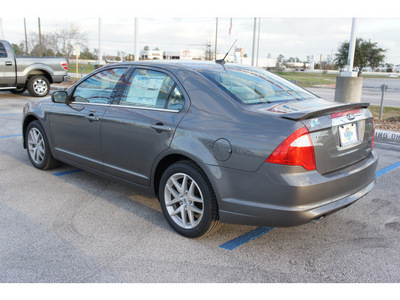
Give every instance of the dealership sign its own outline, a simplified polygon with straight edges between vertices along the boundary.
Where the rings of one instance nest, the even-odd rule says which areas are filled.
[[[192,60],[192,54],[190,50],[186,49],[182,50],[180,52],[180,59],[183,60]]]

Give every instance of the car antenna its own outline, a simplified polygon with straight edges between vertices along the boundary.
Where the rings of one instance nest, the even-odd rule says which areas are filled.
[[[225,59],[229,53],[230,51],[237,41],[237,38],[230,48],[223,58],[223,59],[216,60],[216,63],[223,65],[226,63],[225,60]]]

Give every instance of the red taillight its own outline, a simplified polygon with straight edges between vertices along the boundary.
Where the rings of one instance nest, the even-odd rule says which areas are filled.
[[[68,66],[67,62],[62,62],[61,65],[64,70],[68,71]]]
[[[308,130],[305,126],[296,131],[292,134],[279,145],[267,159],[266,162],[271,163],[289,165],[297,166],[301,166],[308,170],[315,170],[316,168],[314,149]]]

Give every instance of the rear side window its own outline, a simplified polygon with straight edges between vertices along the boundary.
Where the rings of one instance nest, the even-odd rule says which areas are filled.
[[[75,90],[71,101],[75,102],[99,104],[107,104],[111,103],[112,93],[115,89],[117,84],[125,72],[126,68],[115,68],[113,69],[107,69],[93,75],[78,85]]]
[[[269,103],[294,100],[304,100],[316,97],[303,89],[280,77],[265,71],[257,69],[234,67],[227,66],[223,69],[205,69],[199,70],[200,73],[209,79],[239,102],[247,105]]]
[[[5,48],[3,44],[4,43],[0,43],[0,58],[4,58],[7,57],[7,53]]]
[[[141,107],[146,108],[167,109],[180,110],[184,104],[184,99],[183,95],[172,78],[165,73],[152,70],[142,69],[136,69],[131,77],[119,103],[120,105]]]

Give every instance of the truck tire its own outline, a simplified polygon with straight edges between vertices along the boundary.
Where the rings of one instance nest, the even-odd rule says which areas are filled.
[[[17,94],[23,94],[21,93],[25,92],[26,88],[25,86],[23,87],[18,87],[15,89],[10,90],[12,93]]]
[[[50,89],[50,84],[46,77],[42,75],[37,75],[33,76],[29,79],[27,84],[27,88],[31,96],[36,97],[41,97],[45,96],[49,93]]]

